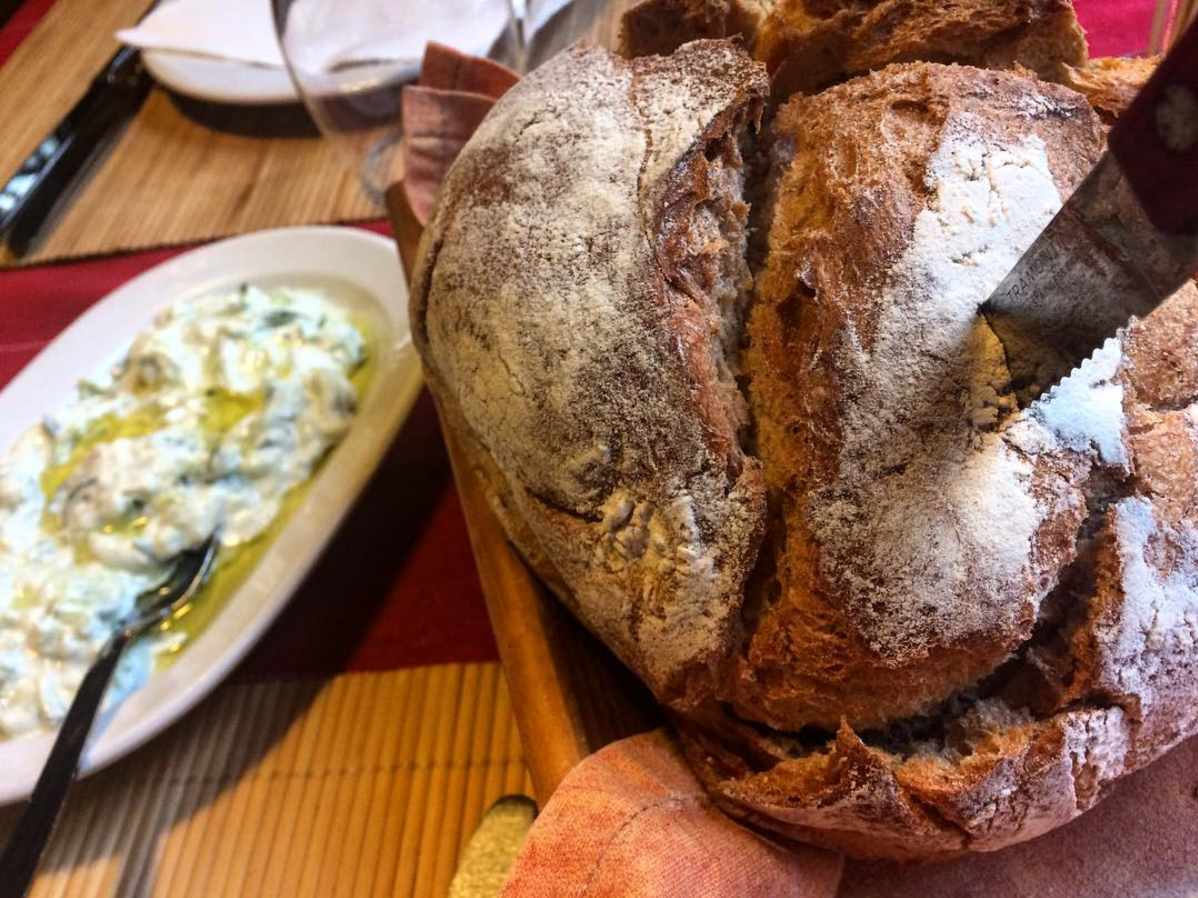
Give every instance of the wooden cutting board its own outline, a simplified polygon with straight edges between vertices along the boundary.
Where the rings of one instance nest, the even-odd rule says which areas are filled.
[[[442,423],[479,573],[536,796],[543,805],[568,771],[588,755],[612,741],[657,727],[663,717],[645,687],[547,591],[508,541],[485,496],[478,476],[463,454],[457,438],[443,415]]]

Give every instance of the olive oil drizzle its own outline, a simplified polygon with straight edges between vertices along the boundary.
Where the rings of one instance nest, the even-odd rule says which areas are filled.
[[[160,626],[160,630],[178,633],[185,637],[170,645],[157,655],[156,671],[171,665],[181,651],[213,622],[231,596],[236,593],[310,491],[319,467],[302,483],[289,490],[283,498],[278,514],[265,530],[249,542],[219,549],[210,579],[194,601]],[[144,401],[124,417],[111,412],[97,417],[70,444],[64,458],[44,469],[38,482],[46,503],[39,528],[49,535],[60,533],[65,525],[54,509],[57,496],[88,455],[100,446],[121,440],[149,436],[171,427],[168,418],[171,408],[154,399],[152,390],[139,392]],[[265,389],[252,393],[238,393],[222,388],[212,388],[199,398],[202,437],[214,451],[224,436],[244,418],[264,408],[268,397]],[[347,319],[363,337],[364,359],[348,376],[360,401],[367,395],[378,366],[371,324],[364,315],[350,313]],[[105,525],[102,532],[133,537],[149,523],[145,515],[139,513]],[[83,564],[96,561],[85,544],[75,546],[76,562]],[[281,379],[290,375],[290,364],[277,373]]]
[[[184,638],[157,655],[155,671],[160,671],[173,664],[183,650],[209,627],[233,595],[239,590],[309,493],[320,469],[319,464],[307,480],[287,493],[274,520],[261,534],[252,541],[220,550],[215,561],[211,577],[194,602],[161,626],[161,631],[181,634]],[[373,340],[373,329],[366,317],[352,314],[347,317],[363,337],[366,359],[351,373],[350,378],[360,402],[367,395],[378,368],[378,357]]]

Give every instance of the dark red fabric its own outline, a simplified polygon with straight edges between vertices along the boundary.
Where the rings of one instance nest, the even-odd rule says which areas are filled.
[[[432,401],[424,393],[368,488],[329,548],[274,627],[245,662],[237,675],[252,678],[299,674],[330,674],[345,670],[379,670],[423,664],[493,660],[498,657]],[[54,337],[99,298],[144,271],[184,251],[178,248],[87,261],[0,271],[0,389]],[[364,223],[366,229],[387,234],[386,221]]]
[[[0,66],[4,65],[15,50],[33,29],[53,4],[54,0],[27,0],[16,11],[0,31]]]
[[[1147,49],[1157,0],[1075,0],[1077,15],[1087,34],[1091,55],[1096,57],[1143,54]]]

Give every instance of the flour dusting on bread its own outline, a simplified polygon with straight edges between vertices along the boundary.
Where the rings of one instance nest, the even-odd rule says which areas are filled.
[[[1190,655],[1198,645],[1198,532],[1189,521],[1174,527],[1160,527],[1149,498],[1138,496],[1123,500],[1113,508],[1115,538],[1122,576],[1120,585],[1127,599],[1115,621],[1116,627],[1104,628],[1099,637],[1108,643],[1117,660],[1109,667],[1121,693],[1137,697],[1140,710],[1152,709],[1158,699],[1157,682],[1171,680],[1177,675],[1166,669],[1175,666],[1173,655]]]
[[[571,607],[662,695],[684,705],[696,682],[712,680],[729,652],[745,579],[753,562],[765,514],[758,465],[744,455],[737,436],[746,416],[728,356],[739,344],[737,313],[749,284],[744,265],[742,180],[727,171],[739,167],[738,142],[756,123],[766,91],[764,71],[729,41],[691,44],[669,58],[626,61],[599,49],[571,48],[509,90],[480,127],[446,180],[424,240],[412,292],[414,336],[425,358],[430,384],[447,414],[459,416],[501,520]]]
[[[1034,134],[1006,143],[995,140],[972,112],[946,120],[942,143],[927,163],[927,205],[916,217],[910,241],[875,300],[879,310],[875,332],[866,339],[848,330],[851,345],[834,361],[849,390],[841,425],[844,434],[836,480],[813,496],[811,514],[827,577],[843,582],[871,649],[888,658],[991,633],[997,620],[1010,629],[1039,597],[1030,573],[1031,541],[1045,514],[1031,492],[1032,464],[1008,447],[995,428],[1015,405],[1001,346],[977,310],[1061,205],[1043,144]]]
[[[1022,420],[1014,423],[1006,435],[1009,442],[1027,452],[1046,453],[1060,446],[1078,452],[1095,451],[1103,464],[1128,469],[1129,459],[1123,436],[1126,424],[1123,408],[1124,390],[1116,375],[1122,358],[1122,345],[1117,337],[1113,337],[1076,371],[1030,407]]]

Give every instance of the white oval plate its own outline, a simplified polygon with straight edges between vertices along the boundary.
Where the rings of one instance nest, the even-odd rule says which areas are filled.
[[[142,57],[146,68],[160,84],[181,94],[205,101],[238,105],[264,105],[298,103],[300,99],[289,74],[285,68],[257,65],[164,50],[143,50]]]
[[[391,240],[353,228],[307,227],[266,231],[225,240],[183,254],[140,275],[97,303],[61,334],[0,393],[0,448],[7,449],[23,431],[69,400],[79,379],[120,359],[134,335],[149,324],[159,310],[177,300],[211,293],[244,283],[321,287],[329,298],[369,317],[378,365],[350,431],[318,470],[310,491],[248,577],[208,627],[180,654],[178,659],[99,721],[81,768],[83,775],[109,764],[149,740],[198,703],[235,667],[278,615],[320,555],[392,441],[422,387],[420,364],[409,337],[406,289],[395,245]],[[0,741],[0,805],[28,796],[52,745],[51,735]]]

